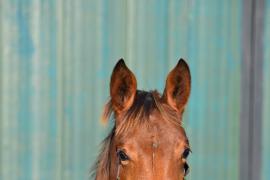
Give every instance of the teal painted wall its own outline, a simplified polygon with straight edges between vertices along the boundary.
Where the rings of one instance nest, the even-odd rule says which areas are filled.
[[[270,134],[269,132],[270,126],[270,96],[270,0],[266,0],[265,5],[265,14],[264,19],[265,23],[264,28],[264,64],[263,75],[264,79],[263,84],[263,93],[264,97],[263,102],[263,120],[262,125],[263,123],[262,134],[262,147],[263,151],[262,162],[263,166],[262,167],[262,180],[266,180],[270,179],[270,142],[269,138]]]
[[[188,61],[192,74],[192,95],[185,115],[184,124],[190,140],[193,153],[190,157],[191,172],[187,179],[200,179],[217,180],[239,179],[239,132],[241,81],[241,48],[242,1],[238,0],[217,1],[211,0],[200,1],[172,0],[127,1],[85,0],[47,0],[0,0],[0,149],[0,179],[9,180],[87,179],[89,170],[97,155],[100,143],[110,129],[111,124],[105,128],[99,121],[102,109],[109,95],[108,85],[112,69],[118,59],[123,57],[130,68],[137,75],[139,89],[156,89],[162,92],[167,73],[176,63],[181,56]],[[264,96],[268,98],[264,103],[264,157],[262,173],[265,179],[269,179],[269,145],[266,127],[269,127],[269,84],[267,80],[269,76],[269,61],[265,60]],[[269,59],[269,1],[267,2],[266,37],[265,59]]]

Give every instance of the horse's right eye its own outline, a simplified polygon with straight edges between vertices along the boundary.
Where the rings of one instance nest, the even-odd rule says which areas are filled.
[[[125,153],[124,151],[120,150],[117,152],[117,154],[119,158],[119,160],[124,161],[130,160],[129,159],[129,158]]]

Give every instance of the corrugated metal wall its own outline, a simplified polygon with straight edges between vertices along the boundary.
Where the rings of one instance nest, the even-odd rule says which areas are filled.
[[[270,179],[270,130],[270,78],[270,0],[265,1],[265,6],[264,27],[264,31],[263,40],[264,46],[263,51],[264,49],[264,53],[263,59],[264,57],[263,72],[263,103],[263,110],[262,108],[263,113],[262,118],[263,116],[262,129],[262,150],[263,148],[262,155],[262,180],[266,180]]]
[[[53,1],[29,0],[0,0],[0,7],[0,113],[0,179],[6,180],[53,179],[87,179],[89,169],[97,155],[99,144],[111,127],[102,127],[99,121],[100,114],[109,94],[108,84],[113,66],[119,58],[123,57],[130,68],[136,74],[139,88],[163,90],[166,75],[181,56],[189,62],[192,74],[192,95],[185,116],[184,124],[190,138],[193,153],[190,157],[191,171],[188,179],[211,179],[216,180],[239,179],[239,132],[241,80],[241,65],[242,1],[238,0],[217,1],[211,0],[200,1],[172,0],[145,1],[141,0],[134,1],[62,0]],[[266,33],[265,63],[264,95],[268,99],[264,103],[264,154],[263,173],[264,179],[269,179],[269,145],[266,127],[269,127],[269,84],[267,80],[269,73],[269,33]],[[266,32],[269,32],[269,0],[268,0],[266,24]]]

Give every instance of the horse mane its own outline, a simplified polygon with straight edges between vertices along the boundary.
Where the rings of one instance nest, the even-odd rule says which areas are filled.
[[[93,177],[98,174],[103,176],[99,179],[108,180],[109,178],[110,166],[111,162],[110,157],[110,150],[114,136],[124,136],[128,131],[148,122],[149,116],[154,110],[158,111],[164,120],[168,120],[177,126],[182,126],[182,122],[181,117],[179,114],[163,101],[160,95],[156,90],[147,92],[148,91],[137,90],[134,101],[132,105],[124,114],[121,121],[117,126],[118,127],[114,126],[109,134],[103,141],[102,145],[101,152],[98,157],[94,167],[91,172]],[[102,120],[105,124],[109,120],[112,115],[115,117],[113,109],[111,100],[110,99],[106,105],[105,104],[104,111],[102,116]]]

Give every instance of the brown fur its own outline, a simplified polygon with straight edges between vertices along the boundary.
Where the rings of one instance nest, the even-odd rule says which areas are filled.
[[[189,148],[189,143],[182,125],[182,112],[187,102],[190,91],[190,80],[189,69],[184,66],[188,66],[181,61],[168,76],[163,96],[156,91],[152,91],[148,92],[135,89],[136,85],[136,80],[134,75],[125,65],[121,60],[114,69],[111,80],[111,100],[105,105],[102,121],[107,121],[112,114],[115,120],[115,126],[104,141],[102,150],[99,156],[94,171],[97,180],[103,180],[116,179],[117,164],[116,149],[118,146],[126,148],[138,163],[142,160],[136,159],[138,152],[131,150],[137,147],[133,145],[145,138],[145,143],[140,144],[137,148],[143,148],[145,152],[153,153],[152,161],[152,171],[157,172],[154,174],[144,170],[148,168],[144,166],[139,172],[145,171],[145,173],[138,175],[138,168],[130,168],[126,165],[121,165],[120,179],[160,179],[177,177],[183,180],[183,174],[179,171],[177,176],[173,171],[168,171],[172,175],[163,174],[162,170],[167,166],[175,166],[168,161],[161,161],[165,156],[160,156],[162,149],[166,149],[166,145],[163,147],[163,142],[168,142],[176,138],[177,141],[172,143],[176,144],[175,148],[180,155],[185,148]],[[153,149],[145,145],[148,141],[154,144],[160,141],[161,145],[157,149],[155,161],[160,162],[156,164],[153,159],[155,154]],[[129,138],[134,138],[136,132],[144,132],[138,138],[132,141],[131,146],[127,144]],[[169,153],[173,153],[174,149],[167,147]],[[181,161],[179,161],[179,166],[182,166]],[[161,162],[165,163],[164,167]],[[178,75],[180,71],[182,74]],[[155,168],[159,169],[158,172]],[[122,83],[124,81],[124,87]]]

